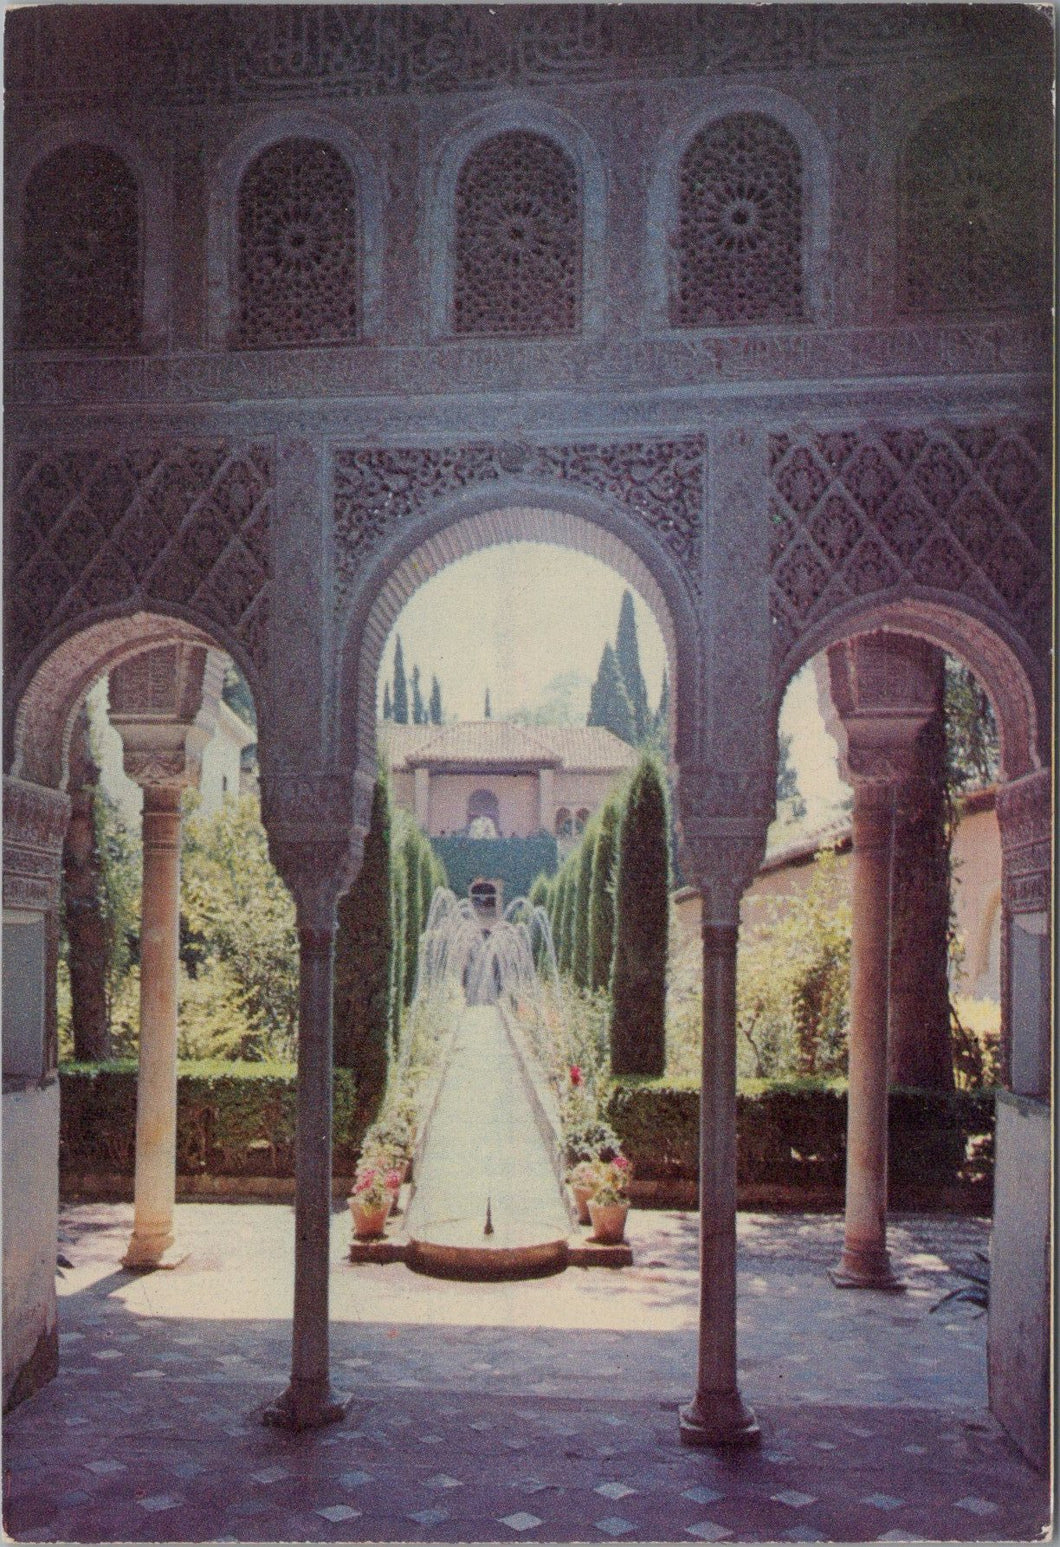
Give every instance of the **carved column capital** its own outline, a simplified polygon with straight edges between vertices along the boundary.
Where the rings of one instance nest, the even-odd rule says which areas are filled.
[[[110,676],[109,691],[110,720],[122,737],[125,774],[143,788],[180,788],[198,783],[203,752],[213,733],[224,673],[224,659],[219,653],[198,645],[175,643],[139,654],[115,668]]]
[[[5,776],[3,783],[4,798],[3,821],[3,904],[5,908],[47,912],[57,906],[63,846],[71,805],[69,797],[61,791]]]
[[[916,772],[916,738],[938,706],[944,657],[934,645],[913,636],[881,632],[844,640],[828,649],[829,684],[834,716],[828,726],[839,744],[841,773],[849,783],[890,785]]]
[[[332,929],[337,899],[346,891],[359,870],[370,816],[373,782],[359,770],[351,777],[322,773],[263,777],[261,781],[262,818],[268,837],[270,858],[294,897],[300,928],[315,931]]]

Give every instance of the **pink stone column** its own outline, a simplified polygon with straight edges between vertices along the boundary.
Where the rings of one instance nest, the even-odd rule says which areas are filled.
[[[843,1254],[832,1278],[839,1287],[903,1288],[892,1272],[886,1242],[888,1118],[888,1044],[891,865],[895,791],[892,782],[855,781],[853,810],[851,966],[845,1235]]]
[[[694,1402],[680,1411],[681,1442],[693,1446],[743,1445],[757,1443],[761,1434],[753,1412],[743,1403],[737,1386],[736,1355],[736,977],[737,924],[703,922],[703,1027],[700,1132],[700,1305],[697,1386]]]
[[[127,1268],[144,1269],[174,1266],[183,1256],[174,1251],[174,1224],[176,1156],[177,1028],[181,811],[179,785],[144,786],[140,985],[140,1040],[137,1103],[133,1233],[123,1261]]]

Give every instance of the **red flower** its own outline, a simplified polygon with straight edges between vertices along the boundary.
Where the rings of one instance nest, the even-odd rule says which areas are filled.
[[[575,1087],[580,1086],[583,1082],[583,1077],[582,1072],[579,1066],[575,1065],[570,1067],[570,1082]]]

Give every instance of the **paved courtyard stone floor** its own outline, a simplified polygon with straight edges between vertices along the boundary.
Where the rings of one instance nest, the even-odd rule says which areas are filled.
[[[292,1211],[285,1205],[181,1204],[177,1232],[190,1257],[179,1269],[135,1277],[119,1265],[132,1218],[128,1205],[66,1206],[61,1217],[61,1375],[4,1421],[5,1525],[12,1538],[29,1541],[558,1541],[1019,1541],[1040,1539],[1049,1528],[1048,1482],[1025,1465],[986,1411],[985,1318],[964,1303],[929,1311],[988,1240],[984,1220],[900,1216],[893,1222],[892,1253],[910,1288],[903,1296],[836,1290],[826,1277],[842,1239],[837,1215],[740,1215],[739,1316],[741,1387],[764,1427],[761,1449],[727,1455],[680,1446],[676,1408],[693,1393],[697,1289],[695,1215],[636,1210],[629,1219],[636,1264],[622,1270],[576,1269],[537,1282],[468,1284],[421,1278],[402,1265],[350,1265],[348,1215],[336,1210],[332,1226],[331,1341],[335,1382],[354,1398],[344,1423],[295,1436],[261,1426],[262,1406],[287,1383],[293,1247]]]

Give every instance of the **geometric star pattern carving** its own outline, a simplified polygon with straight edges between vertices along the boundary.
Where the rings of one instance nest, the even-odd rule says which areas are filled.
[[[1050,528],[1049,429],[1043,421],[1014,421],[975,426],[861,427],[852,430],[772,434],[769,441],[770,513],[772,547],[771,604],[777,658],[781,659],[804,630],[843,602],[906,584],[972,596],[1006,618],[1034,649],[1044,646],[1048,628]]]
[[[273,489],[272,454],[267,445],[210,442],[136,444],[100,451],[98,447],[12,448],[8,458],[6,541],[9,545],[6,643],[9,673],[15,672],[39,641],[59,624],[104,606],[176,606],[195,617],[222,624],[242,641],[254,662],[265,663],[268,597],[268,532]]]

